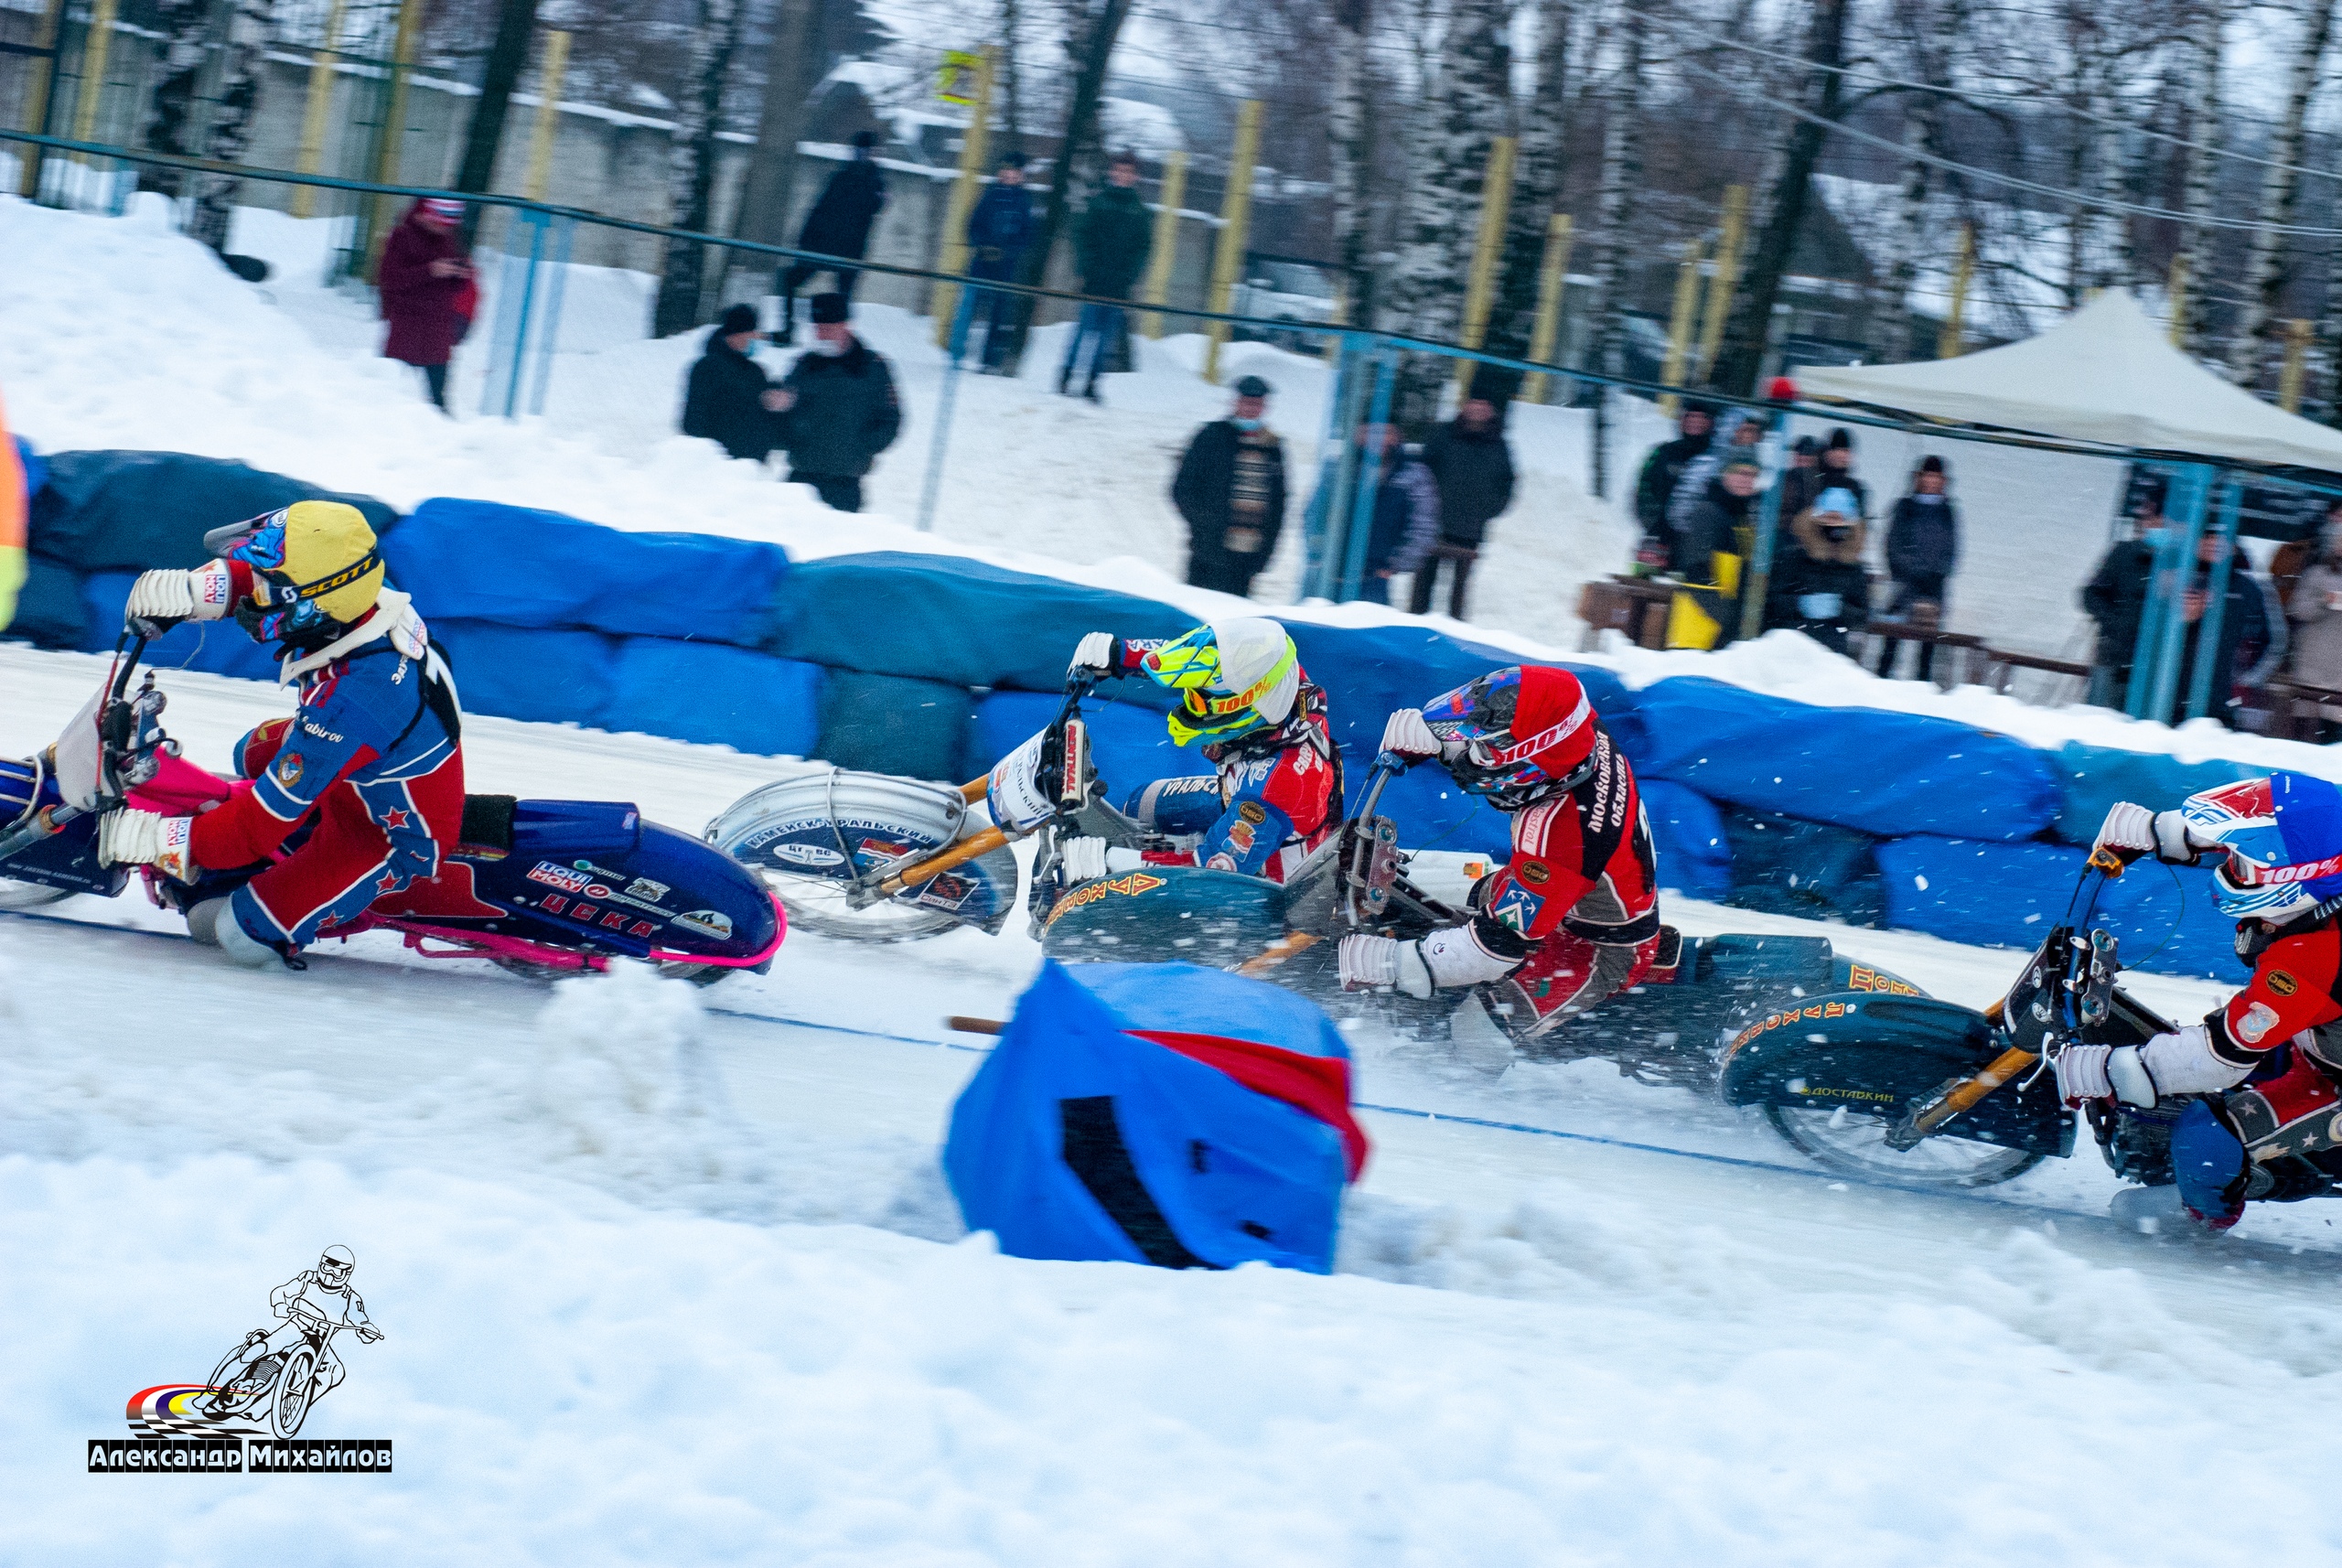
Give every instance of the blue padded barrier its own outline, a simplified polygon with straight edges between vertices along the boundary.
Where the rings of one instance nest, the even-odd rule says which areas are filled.
[[[572,723],[587,727],[601,727],[616,694],[619,647],[612,639],[586,631],[521,629],[483,622],[436,620],[429,622],[430,633],[449,659],[465,712],[536,722]]]
[[[2004,843],[1913,836],[1880,843],[1875,848],[1884,881],[1888,924],[1962,943],[2032,948],[2065,916],[2088,855],[2082,849],[2050,843]],[[2233,954],[2234,926],[2213,903],[2208,871],[2142,863],[2101,890],[2100,921],[2118,936],[2120,957],[2126,966],[2163,973],[2208,976],[2240,983],[2248,972]]]
[[[15,616],[0,638],[28,641],[40,648],[75,650],[86,647],[89,621],[81,573],[37,553],[27,556],[27,579],[19,591]]]
[[[820,738],[822,668],[725,644],[639,637],[622,639],[617,652],[612,693],[600,726],[614,731],[637,731],[691,742],[725,745],[752,755],[811,757]]]
[[[1212,772],[1214,767],[1195,747],[1182,748],[1171,743],[1162,714],[1119,702],[1090,700],[1083,709],[1097,771],[1108,787],[1107,800],[1118,806],[1136,788],[1159,779]],[[998,689],[981,697],[961,771],[964,779],[987,772],[1004,756],[1051,722],[1062,703],[1062,696]],[[1112,689],[1118,693],[1127,682]]]
[[[178,669],[275,682],[281,664],[273,652],[253,640],[236,621],[183,622],[148,643],[145,660],[160,672]],[[88,651],[111,652],[122,628],[124,605],[137,574],[108,572],[90,575],[81,585],[89,619],[83,646]]]
[[[1638,775],[1681,783],[1717,801],[1857,830],[1879,837],[1932,834],[2005,841],[2028,838],[2052,825],[2061,806],[2057,773],[2043,754],[2009,737],[1948,720],[1865,709],[1827,708],[1787,701],[1701,677],[1676,677],[1634,693],[1646,751],[1634,757]]]
[[[288,477],[254,469],[242,463],[166,452],[73,451],[48,454],[47,479],[29,510],[31,551],[85,573],[199,566],[208,557],[200,543],[206,532],[307,499],[339,500],[358,507],[379,534],[392,533],[398,514],[373,497],[329,491]]]
[[[833,669],[822,681],[820,732],[812,755],[843,768],[940,781],[963,782],[962,772],[975,708],[974,695],[964,688],[941,682]]]
[[[444,497],[424,501],[384,542],[392,584],[411,594],[426,618],[540,628],[584,628],[610,634],[704,639],[755,648],[768,639],[767,604],[788,572],[787,557],[777,545],[687,533],[637,532],[593,525],[558,513]]]
[[[1732,887],[1731,844],[1722,815],[1712,802],[1692,789],[1660,779],[1638,780],[1640,796],[1657,852],[1660,886],[1703,899],[1724,899]]]
[[[2176,808],[2191,793],[2267,774],[2271,769],[2221,759],[2188,764],[2166,754],[2133,752],[2068,741],[2056,751],[2043,753],[2058,773],[2062,803],[2055,826],[2056,836],[2064,843],[2086,847],[2094,843],[2110,806],[2125,800],[2156,811]]]
[[[1877,926],[1885,916],[1885,897],[1874,853],[1876,840],[1858,831],[1789,817],[1781,813],[1735,809],[1725,810],[1721,816],[1730,849],[1730,889],[1722,901],[1734,907],[1804,918],[1838,920],[1851,925]]]

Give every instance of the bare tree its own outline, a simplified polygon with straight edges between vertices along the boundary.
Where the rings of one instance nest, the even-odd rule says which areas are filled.
[[[1530,95],[1518,113],[1519,142],[1516,175],[1498,294],[1489,320],[1488,342],[1503,352],[1522,353],[1530,340],[1538,300],[1544,246],[1550,218],[1561,207],[1567,167],[1572,36],[1577,17],[1577,0],[1531,0],[1536,33],[1536,58]]]
[[[746,17],[745,0],[698,0],[689,80],[678,104],[671,134],[670,221],[678,228],[704,233],[711,225],[716,148],[725,91]],[[666,243],[661,284],[654,306],[653,336],[663,337],[690,328],[701,320],[706,248],[701,242],[672,238]]]
[[[483,194],[491,190],[511,94],[527,62],[535,26],[538,0],[500,0],[496,31],[488,56],[479,97],[474,103],[455,189]],[[471,222],[476,226],[478,210],[475,207]]]
[[[2332,27],[2336,0],[2299,0],[2297,10],[2303,31],[2293,53],[2285,104],[2277,131],[2269,143],[2267,169],[2244,277],[2243,317],[2227,355],[2230,380],[2248,387],[2257,383],[2285,282],[2283,262],[2283,238],[2277,230],[2293,222],[2301,189],[2300,164],[2305,137],[2307,115]]]
[[[203,149],[207,158],[222,163],[241,163],[250,143],[252,124],[257,115],[262,86],[261,70],[272,24],[272,0],[235,0],[218,95]],[[224,253],[233,219],[234,199],[242,182],[232,176],[207,173],[197,176],[195,205],[185,231],[218,252]]]
[[[191,153],[188,132],[196,91],[209,53],[209,43],[214,15],[214,0],[156,0],[155,21],[162,36],[156,63],[156,77],[142,133],[143,145],[151,150],[182,156]],[[183,171],[162,166],[143,166],[139,172],[141,188],[175,197],[181,192]]]
[[[2174,304],[2175,335],[2186,350],[2201,358],[2212,352],[2206,328],[2208,314],[2201,305],[2208,284],[2212,256],[2209,230],[2199,220],[2210,215],[2216,189],[2216,159],[2221,138],[2220,86],[2225,55],[2224,36],[2229,13],[2229,0],[2198,0],[2193,39],[2196,74],[2186,121],[2191,145],[2186,151],[2182,208],[2193,221],[2184,228],[2178,252],[2183,294]]]
[[[1902,141],[1906,156],[1894,220],[1884,231],[1875,270],[1884,304],[1872,336],[1878,350],[1889,362],[1909,359],[1924,351],[1914,342],[1915,322],[1909,303],[1922,258],[1939,239],[1933,214],[1937,207],[1937,170],[1928,158],[1944,155],[1943,113],[1946,96],[1954,83],[1954,58],[1970,12],[1967,0],[1912,0],[1898,8],[1897,22],[1906,36],[1913,80],[1935,91],[1911,93],[1904,103]]]
[[[1332,224],[1336,260],[1345,288],[1349,323],[1371,328],[1376,315],[1370,229],[1374,145],[1370,106],[1370,77],[1368,49],[1373,25],[1373,0],[1334,0],[1333,82],[1328,108],[1328,130],[1332,159]]]
[[[1100,104],[1112,58],[1133,0],[1078,0],[1078,27],[1068,36],[1067,48],[1078,69],[1039,229],[1020,261],[1018,282],[1037,285],[1045,280],[1050,258],[1070,212],[1074,185],[1095,152]],[[1028,296],[1018,317],[1017,341],[1011,363],[1022,354],[1024,324],[1029,320],[1032,306]]]
[[[815,0],[778,0],[768,20],[769,30],[756,142],[744,181],[740,205],[733,232],[741,238],[766,244],[788,244],[787,224],[792,205],[805,108],[822,62],[820,7]],[[763,264],[757,261],[735,263],[742,271]]]

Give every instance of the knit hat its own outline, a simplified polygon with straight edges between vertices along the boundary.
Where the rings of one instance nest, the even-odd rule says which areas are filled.
[[[1836,514],[1851,519],[1858,517],[1861,512],[1860,503],[1853,490],[1839,487],[1834,487],[1822,492],[1814,504],[1813,510],[1818,513]]]
[[[846,295],[837,292],[827,292],[812,295],[810,300],[811,319],[815,326],[844,324],[849,318],[849,303]]]
[[[1939,456],[1930,454],[1923,457],[1918,467],[1917,473],[1944,476],[1947,472],[1946,465]]]
[[[750,305],[740,303],[729,306],[722,316],[718,330],[718,336],[729,337],[744,333],[752,333],[760,329],[757,310]]]
[[[465,205],[462,201],[450,199],[426,198],[418,202],[419,209],[426,215],[451,221],[459,220],[464,216]]]
[[[1853,445],[1853,440],[1850,431],[1844,427],[1835,427],[1829,433],[1826,444],[1828,449],[1852,451]]]
[[[1820,442],[1811,435],[1799,436],[1793,446],[1793,451],[1796,455],[1818,456],[1821,449]]]
[[[867,151],[874,148],[878,145],[879,137],[874,131],[864,130],[854,134],[851,140],[852,146],[859,150]]]
[[[997,161],[997,167],[1003,169],[1012,169],[1022,171],[1027,166],[1028,161],[1026,155],[1020,151],[1011,150],[1002,155]]]
[[[1272,395],[1273,388],[1264,380],[1256,375],[1246,375],[1236,382],[1233,389],[1237,396],[1251,398],[1266,398]]]

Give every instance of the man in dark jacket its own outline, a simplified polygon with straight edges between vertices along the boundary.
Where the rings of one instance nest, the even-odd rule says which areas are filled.
[[[1851,632],[1867,621],[1869,582],[1863,560],[1866,532],[1857,497],[1852,489],[1833,484],[1789,525],[1791,549],[1782,552],[1770,574],[1764,621],[1767,629],[1786,628],[1801,631],[1835,653],[1847,654]]]
[[[822,193],[808,212],[800,232],[799,248],[825,256],[861,260],[866,255],[871,228],[887,200],[884,177],[873,156],[879,138],[866,129],[854,135],[852,158],[831,176]],[[777,270],[777,288],[781,299],[781,323],[772,340],[782,347],[794,344],[796,295],[819,272],[829,271],[838,291],[850,300],[859,270],[829,263],[801,259]]]
[[[780,393],[751,356],[759,326],[755,307],[739,303],[727,308],[719,325],[710,332],[703,355],[690,371],[680,428],[684,435],[716,440],[733,458],[762,462],[777,442],[776,413],[785,405]]]
[[[1188,584],[1241,596],[1248,595],[1252,578],[1267,564],[1281,533],[1287,499],[1287,483],[1281,440],[1266,428],[1263,416],[1271,388],[1259,377],[1247,375],[1237,381],[1231,415],[1200,428],[1184,455],[1172,488],[1172,498],[1191,532]]]
[[[781,416],[778,444],[787,450],[790,466],[787,482],[810,484],[828,507],[851,513],[862,510],[862,481],[876,455],[895,441],[902,418],[895,383],[886,359],[864,344],[847,327],[848,301],[841,293],[813,295],[809,304],[816,342],[794,365],[776,396]]]
[[[1895,621],[1931,630],[1941,624],[1948,579],[1956,567],[1959,549],[1958,515],[1947,494],[1947,473],[1943,459],[1931,454],[1923,458],[1913,475],[1911,491],[1897,501],[1891,516],[1885,543],[1886,566],[1896,589],[1887,617]],[[1880,639],[1875,671],[1882,677],[1889,675],[1904,639],[1886,635]],[[1915,677],[1921,681],[1930,680],[1935,643],[1919,640]]]
[[[1514,490],[1515,472],[1503,427],[1502,406],[1483,389],[1466,398],[1455,420],[1438,428],[1424,445],[1423,461],[1437,485],[1440,512],[1439,541],[1431,556],[1414,575],[1409,608],[1419,615],[1429,611],[1443,563],[1451,574],[1449,615],[1458,620],[1465,618],[1467,580],[1490,522],[1509,507]]]
[[[2205,714],[2229,727],[2238,728],[2238,684],[2256,685],[2282,662],[2284,643],[2282,616],[2274,610],[2274,590],[2264,588],[2241,546],[2226,543],[2230,558],[2218,638],[2208,654],[2211,665]],[[2208,524],[2200,539],[2196,568],[2182,591],[2182,614],[2186,630],[2183,658],[2171,713],[2147,716],[2182,723],[2197,670],[2211,598],[2211,581],[2225,545],[2218,529]],[[2240,650],[2247,650],[2259,667],[2249,673],[2240,670]]]
[[[1373,485],[1373,507],[1359,596],[1361,601],[1388,606],[1391,582],[1400,575],[1421,573],[1437,544],[1439,520],[1438,489],[1418,449],[1405,444],[1398,425],[1360,425],[1356,436],[1363,453],[1358,483]]]
[[[2098,626],[2089,700],[2097,706],[2125,706],[2138,638],[2154,575],[2157,538],[2168,523],[2162,511],[2167,488],[2162,479],[2150,478],[2140,486],[2131,537],[2112,543],[2080,596],[2082,604]]]
[[[1761,480],[1761,467],[1753,456],[1728,453],[1688,518],[1681,543],[1683,587],[1678,588],[1670,616],[1670,647],[1705,649],[1722,647],[1739,638],[1743,616],[1740,608],[1746,584],[1746,563],[1751,544],[1751,513]]]
[[[1029,196],[1024,189],[1026,157],[1014,150],[1001,158],[994,179],[969,214],[964,236],[970,255],[968,275],[975,280],[1012,281],[1037,227]],[[981,367],[989,373],[1001,371],[1014,338],[1020,307],[1018,296],[1002,291],[980,290],[973,309],[986,326]]]
[[[1714,411],[1710,405],[1697,402],[1685,404],[1680,416],[1677,437],[1654,448],[1648,456],[1638,477],[1635,496],[1635,513],[1644,531],[1644,545],[1638,560],[1655,570],[1684,570],[1678,537],[1667,520],[1667,510],[1685,467],[1708,449],[1714,424]]]
[[[1136,188],[1140,172],[1136,154],[1125,151],[1115,157],[1108,171],[1108,183],[1094,195],[1080,220],[1074,234],[1075,257],[1084,294],[1114,299],[1127,299],[1146,266],[1152,247],[1154,220]],[[1069,393],[1077,379],[1081,381],[1081,396],[1097,403],[1097,378],[1126,332],[1126,313],[1116,306],[1084,304],[1057,381],[1059,394]]]
[[[1779,517],[1791,520],[1812,505],[1824,487],[1821,458],[1822,444],[1811,435],[1799,436],[1791,447],[1789,466],[1780,478]]]
[[[377,275],[381,315],[389,326],[381,354],[422,370],[432,403],[446,413],[446,385],[453,348],[467,332],[478,295],[474,274],[459,228],[465,209],[459,200],[426,198],[416,201],[386,242]]]

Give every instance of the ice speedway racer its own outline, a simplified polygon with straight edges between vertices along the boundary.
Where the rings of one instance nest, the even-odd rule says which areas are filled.
[[[241,962],[305,967],[306,947],[384,929],[425,958],[475,957],[532,975],[597,970],[624,956],[702,982],[768,966],[786,932],[783,909],[747,868],[691,836],[645,822],[632,803],[533,800],[464,792],[454,678],[404,598],[385,586],[371,532],[349,508],[305,503],[206,536],[216,560],[196,572],[150,572],[132,592],[128,629],[100,689],[49,748],[19,762],[0,762],[0,908],[23,908],[78,893],[118,896],[136,868],[153,901],[187,916],[190,935]],[[239,778],[220,778],[187,761],[158,723],[167,701],[151,671],[131,690],[150,638],[183,618],[219,618],[231,608],[259,640],[280,644],[288,682],[299,681],[299,711],[257,728],[236,747]],[[322,564],[303,555],[305,547],[339,552]]]

